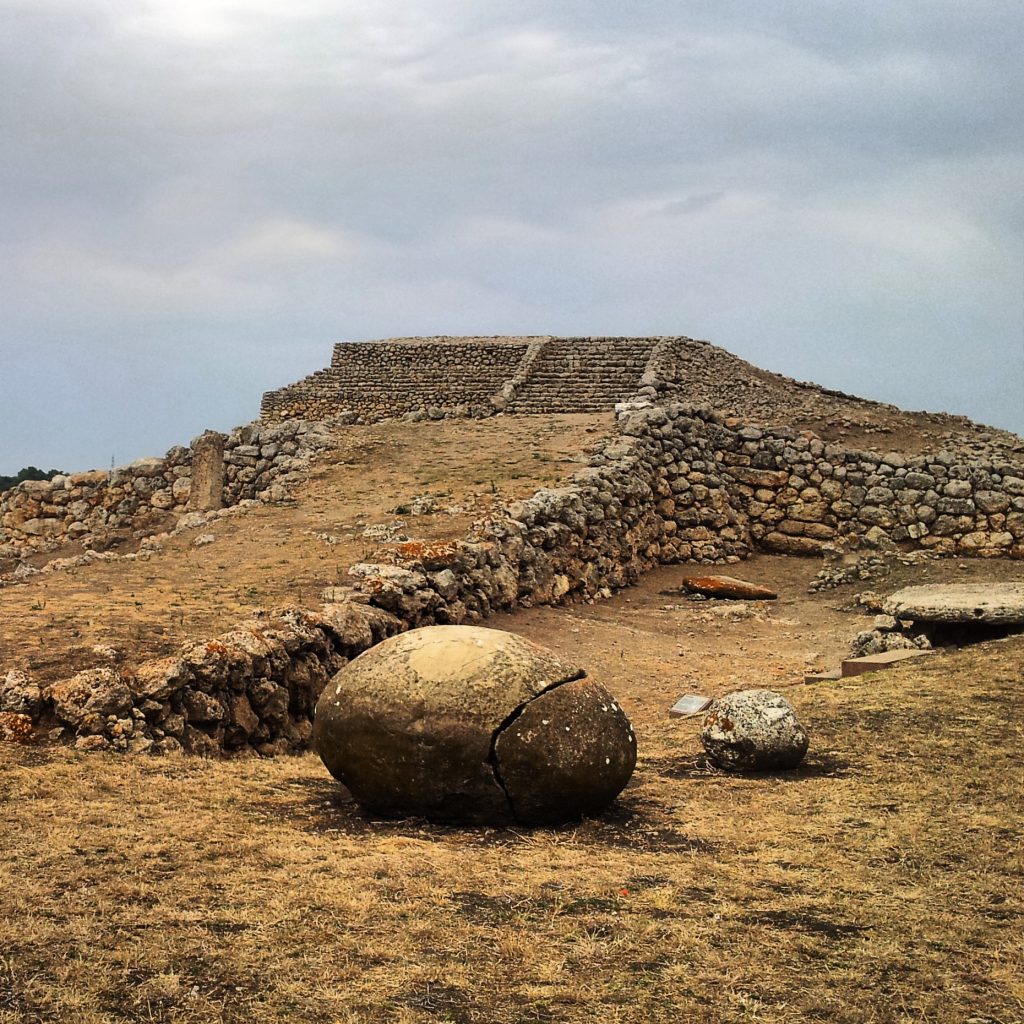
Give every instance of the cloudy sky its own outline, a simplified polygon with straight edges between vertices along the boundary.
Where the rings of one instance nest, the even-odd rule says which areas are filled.
[[[1017,0],[906,0],[891,4],[829,0],[523,0],[0,0],[0,474],[29,463],[68,470],[121,463],[256,416],[260,394],[327,364],[332,342],[407,334],[516,333],[682,334],[706,338],[767,368],[913,408],[947,409],[1024,432],[1024,143],[1022,133],[1024,6]]]

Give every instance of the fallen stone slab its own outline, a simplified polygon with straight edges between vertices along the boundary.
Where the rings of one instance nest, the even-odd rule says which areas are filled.
[[[768,588],[726,575],[710,575],[690,578],[682,580],[681,589],[690,593],[695,593],[714,598],[737,600],[776,600],[779,594]]]
[[[820,682],[836,681],[842,678],[842,669],[838,668],[827,671],[816,673],[809,673],[804,676],[804,684],[810,684]]]
[[[905,661],[935,654],[933,650],[892,650],[855,658],[845,659],[841,664],[841,677],[846,678],[890,668]]]
[[[884,603],[882,610],[900,620],[909,620],[914,622],[967,623],[990,625],[1024,626],[1024,582],[985,584],[932,584],[907,587],[891,595]]]

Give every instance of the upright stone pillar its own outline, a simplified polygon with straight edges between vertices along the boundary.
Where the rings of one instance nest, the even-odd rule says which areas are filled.
[[[224,455],[225,435],[214,431],[207,431],[192,441],[191,486],[188,508],[195,511],[208,511],[222,508],[225,478]]]

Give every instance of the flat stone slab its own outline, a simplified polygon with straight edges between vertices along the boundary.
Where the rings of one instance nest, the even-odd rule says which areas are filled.
[[[934,654],[934,650],[918,650],[900,649],[856,658],[846,659],[841,664],[841,678],[856,676],[867,673],[891,668],[905,661]]]
[[[820,682],[836,681],[842,678],[843,674],[841,668],[838,668],[823,672],[806,674],[803,683],[808,684]]]
[[[687,694],[680,698],[669,710],[669,715],[684,717],[690,717],[699,714],[712,705],[712,698],[701,695]]]
[[[768,588],[726,575],[709,575],[682,580],[681,589],[686,592],[700,594],[707,597],[738,600],[774,600],[778,597],[777,593]]]
[[[894,593],[884,602],[883,611],[900,619],[916,622],[971,623],[990,625],[1024,625],[1024,582],[985,584],[940,584],[911,586]]]

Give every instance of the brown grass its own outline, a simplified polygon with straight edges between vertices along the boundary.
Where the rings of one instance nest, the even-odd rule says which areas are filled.
[[[702,763],[695,721],[667,719],[665,699],[695,687],[717,693],[745,672],[750,685],[766,682],[772,666],[793,673],[813,643],[828,661],[860,623],[838,611],[836,598],[807,598],[798,589],[814,566],[762,558],[742,573],[783,591],[770,619],[704,623],[707,608],[663,610],[666,569],[633,592],[589,609],[541,609],[500,621],[577,658],[613,686],[637,727],[641,758],[634,781],[606,817],[560,830],[461,829],[364,819],[312,756],[261,761],[121,758],[0,745],[0,1024],[41,1021],[108,1022],[457,1022],[923,1022],[1024,1021],[1024,710],[1021,699],[1023,637],[840,683],[787,689],[812,732],[812,749],[802,769],[772,777],[730,777]],[[697,651],[704,642],[724,654],[721,663]]]
[[[212,762],[186,758],[136,759],[0,743],[0,1023],[249,1024],[620,1022],[992,1022],[1024,1022],[1024,712],[1021,701],[1024,638],[989,644],[898,670],[816,687],[795,686],[805,669],[832,666],[869,617],[850,611],[850,590],[808,597],[815,562],[760,556],[730,572],[774,587],[781,599],[737,614],[734,605],[686,602],[677,595],[681,578],[704,568],[664,568],[609,602],[496,617],[491,623],[545,643],[607,683],[634,720],[641,757],[633,783],[605,817],[558,830],[459,829],[366,819],[314,757]],[[187,535],[151,561],[100,566],[0,591],[0,666],[23,665],[43,679],[87,664],[92,643],[115,643],[139,659],[190,636],[208,638],[260,603],[310,602],[370,548],[362,525],[394,520],[389,510],[430,489],[451,491],[445,502],[485,509],[494,486],[504,499],[558,480],[604,417],[490,421],[468,436],[457,424],[389,425],[353,433],[353,445],[319,470],[296,507],[265,509],[216,525],[216,545],[192,550]],[[666,709],[683,691],[716,694],[752,684],[786,688],[812,732],[812,749],[802,769],[772,777],[733,777],[712,771],[701,759],[696,721],[667,718]],[[1020,578],[1019,563],[932,563],[898,572],[876,590],[916,580]],[[460,535],[475,513],[410,518],[407,532],[432,544]]]
[[[497,504],[532,494],[538,487],[558,483],[579,466],[582,451],[610,428],[610,414],[512,417],[473,422],[388,423],[343,429],[341,449],[319,463],[293,505],[262,507],[173,539],[148,561],[104,563],[31,579],[25,584],[0,589],[0,672],[17,666],[44,683],[105,662],[91,649],[98,645],[120,648],[130,663],[169,654],[187,639],[208,638],[228,629],[257,609],[292,603],[314,608],[324,587],[346,583],[348,566],[375,553],[382,541],[363,535],[367,526],[405,524],[399,528],[410,537],[435,542],[462,537],[473,522]],[[426,494],[436,495],[438,511],[425,515],[407,515],[414,497]],[[192,543],[201,532],[215,535],[215,544],[197,548]]]

